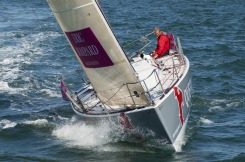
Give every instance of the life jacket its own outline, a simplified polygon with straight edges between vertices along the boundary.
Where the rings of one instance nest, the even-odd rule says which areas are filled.
[[[175,42],[174,35],[171,33],[167,33],[166,36],[168,37],[170,46],[170,49],[174,50],[178,50],[177,49]]]

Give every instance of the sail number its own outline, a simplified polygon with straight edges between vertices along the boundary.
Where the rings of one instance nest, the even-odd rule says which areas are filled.
[[[85,42],[85,40],[86,39],[82,38],[81,33],[75,33],[71,34],[71,36],[72,38],[76,44],[79,43]]]
[[[89,56],[98,55],[99,53],[99,52],[98,48],[94,45],[89,45],[85,46],[76,46],[75,49],[78,55],[82,57],[85,56]],[[79,32],[77,33],[72,33],[71,36],[75,44],[85,43],[85,39],[83,38],[81,33]]]

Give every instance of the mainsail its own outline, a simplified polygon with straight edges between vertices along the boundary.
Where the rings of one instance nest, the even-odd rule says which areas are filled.
[[[95,91],[100,100],[105,104],[112,106],[119,105],[147,105],[148,101],[143,88],[141,84],[139,83],[134,71],[127,58],[111,30],[96,0],[47,0],[49,5],[72,48]]]

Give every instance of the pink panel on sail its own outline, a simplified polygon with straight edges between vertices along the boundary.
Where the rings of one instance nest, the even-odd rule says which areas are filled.
[[[88,68],[99,68],[103,67],[112,66],[113,64],[112,60],[110,58],[98,40],[95,35],[90,28],[86,28],[81,30],[70,32],[65,32],[65,33],[74,49],[78,55],[84,66]]]

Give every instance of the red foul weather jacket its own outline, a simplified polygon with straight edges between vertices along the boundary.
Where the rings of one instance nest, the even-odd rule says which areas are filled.
[[[159,37],[158,38],[157,49],[156,47],[155,51],[158,55],[158,58],[164,55],[166,51],[168,51],[170,48],[169,40],[167,36],[162,33],[161,33]]]

